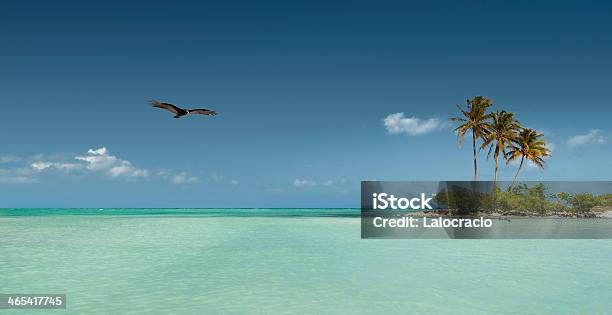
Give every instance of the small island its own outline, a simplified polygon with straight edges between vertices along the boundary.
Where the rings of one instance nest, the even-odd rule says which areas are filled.
[[[503,189],[495,184],[491,192],[474,192],[469,190],[439,193],[434,198],[437,204],[436,210],[420,212],[424,216],[440,215],[459,216],[479,216],[504,218],[509,217],[562,217],[585,218],[609,217],[612,212],[612,194],[608,193],[596,195],[591,193],[570,193],[566,192],[548,193],[545,183],[539,183],[529,187],[525,182],[517,185],[511,186],[507,189]]]
[[[487,97],[478,95],[466,100],[466,108],[456,105],[460,112],[459,116],[450,118],[451,122],[459,123],[454,129],[460,146],[465,136],[469,135],[471,139],[473,163],[473,183],[471,188],[464,187],[456,191],[437,194],[438,210],[420,212],[423,216],[436,215],[458,216],[471,215],[494,217],[568,217],[581,218],[612,217],[612,194],[608,191],[597,195],[587,191],[550,193],[544,183],[538,183],[531,186],[517,183],[517,179],[525,163],[530,163],[543,171],[546,162],[552,155],[551,149],[544,138],[544,134],[533,129],[524,126],[516,117],[515,113],[501,109],[492,112],[488,111],[493,105],[493,101]],[[483,150],[487,151],[486,160],[492,157],[494,162],[493,182],[478,181],[478,170],[477,155]],[[508,186],[498,182],[500,159],[508,166],[512,162],[518,162],[518,166],[511,182]],[[484,190],[486,183],[492,184]]]

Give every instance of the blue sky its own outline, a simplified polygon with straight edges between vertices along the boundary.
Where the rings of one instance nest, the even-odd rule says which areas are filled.
[[[519,178],[537,180],[610,180],[612,85],[612,5],[604,2],[494,2],[405,2],[315,1],[241,2],[229,1],[137,2],[5,1],[0,4],[0,85],[2,113],[0,120],[0,207],[358,207],[360,180],[459,180],[472,178],[470,145],[459,148],[446,118],[457,115],[455,104],[463,104],[468,96],[483,95],[494,99],[494,109],[513,110],[524,125],[544,132],[554,151],[544,171],[527,167]],[[214,117],[189,117],[176,120],[168,113],[148,107],[147,101],[154,98],[180,105],[211,108],[221,113]],[[480,179],[492,179],[493,164],[480,154]],[[514,166],[501,169],[501,179],[512,178]]]

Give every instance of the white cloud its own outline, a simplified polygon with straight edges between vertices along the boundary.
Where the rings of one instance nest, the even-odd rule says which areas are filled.
[[[234,179],[233,178],[230,182],[231,184],[235,186],[239,185],[239,181]]]
[[[156,175],[164,179],[168,179],[171,175],[171,172],[167,170],[158,170],[156,173]]]
[[[21,161],[21,158],[17,156],[9,155],[0,155],[0,164],[7,163],[12,163]]]
[[[99,148],[101,149],[94,150],[90,149],[87,156],[76,156],[75,158],[76,160],[85,161],[87,170],[96,171],[100,171],[107,170],[111,168],[115,165],[119,163],[120,165],[120,160],[115,156],[111,156],[106,154],[106,148]],[[104,154],[97,154],[101,152],[104,152]]]
[[[84,168],[82,164],[72,163],[61,163],[51,162],[39,161],[37,162],[31,163],[31,168],[39,172],[43,171],[47,169],[56,169],[64,171],[72,171]]]
[[[107,150],[106,147],[100,147],[102,148],[94,149],[90,149],[88,150],[88,154],[93,155],[105,155],[107,154]]]
[[[222,181],[224,178],[224,176],[216,173],[217,172],[213,172],[208,178],[209,181],[218,182]]]
[[[22,168],[17,169],[0,169],[0,184],[23,184],[37,182],[36,178],[31,175],[32,171],[28,169]]]
[[[200,181],[200,178],[197,176],[191,175],[187,172],[183,171],[184,172],[174,173],[174,171],[162,169],[164,170],[158,170],[156,173],[157,176],[165,180],[167,180],[174,184],[182,184],[195,183]]]
[[[177,174],[172,177],[172,182],[175,184],[181,184],[194,183],[199,181],[199,178],[196,176],[191,176],[186,172],[182,172],[178,174]]]
[[[347,180],[344,178],[337,180],[332,180],[316,181],[312,179],[300,179],[298,178],[294,180],[293,185],[296,187],[304,187],[323,186],[327,187],[332,186],[336,186],[343,185],[347,183]]]
[[[567,142],[567,145],[572,148],[585,145],[592,144],[601,144],[605,143],[605,139],[603,135],[601,135],[601,130],[597,129],[591,129],[588,134],[580,135],[576,135],[569,138]]]
[[[108,170],[108,174],[114,177],[126,176],[129,177],[148,177],[148,171],[143,169],[138,169],[133,166],[129,161],[121,161],[119,166],[114,166]]]
[[[316,186],[317,184],[317,182],[311,179],[295,179],[295,180],[293,183],[294,186],[299,187],[305,187]]]
[[[120,177],[127,178],[139,178],[148,177],[148,171],[144,169],[140,169],[133,166],[131,162],[108,154],[108,150],[104,147],[88,150],[88,155],[75,157],[76,160],[85,162],[86,169],[95,172],[103,172],[114,178]]]
[[[437,118],[422,119],[415,117],[405,117],[405,114],[402,112],[389,115],[383,119],[384,124],[387,130],[391,134],[399,134],[404,133],[412,136],[425,134],[437,130],[442,129],[445,125]]]
[[[43,154],[39,154],[26,159],[26,161],[31,161],[20,167],[5,169],[0,168],[0,183],[21,183],[36,182],[42,174],[55,171],[60,171],[66,174],[74,172],[98,174],[102,174],[111,178],[137,179],[142,178],[149,178],[150,172],[146,169],[136,167],[131,161],[112,155],[106,147],[88,149],[87,154],[75,156],[73,163],[65,160],[70,157],[62,156],[49,157]],[[200,178],[184,171],[180,172],[164,169],[159,169],[153,173],[154,177],[176,184],[186,184],[199,182]],[[213,172],[207,180],[218,182],[223,181],[224,176]],[[233,185],[238,185],[238,180],[232,180],[228,182]]]
[[[31,166],[32,168],[38,171],[42,171],[46,169],[51,167],[52,165],[52,163],[48,162],[34,162],[36,163],[32,163]]]

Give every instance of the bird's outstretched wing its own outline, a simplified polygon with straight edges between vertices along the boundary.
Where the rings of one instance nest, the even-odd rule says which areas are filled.
[[[160,102],[156,100],[153,100],[149,103],[154,107],[165,109],[177,115],[180,113],[185,113],[186,111],[172,104],[168,103]]]
[[[208,115],[212,116],[217,115],[217,112],[213,111],[214,110],[202,109],[193,109],[188,111],[190,112],[188,113],[193,114],[197,114]]]

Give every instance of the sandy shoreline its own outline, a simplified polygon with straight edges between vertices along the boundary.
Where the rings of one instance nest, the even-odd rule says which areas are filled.
[[[484,212],[479,212],[467,217],[481,217],[493,219],[501,219],[524,218],[612,218],[612,210],[608,211],[602,212],[592,212],[590,216],[584,217],[572,215],[566,215],[555,213],[553,214],[541,215],[529,213],[530,214],[525,213],[524,215],[510,214],[504,214],[496,212],[492,213]],[[441,216],[447,216],[446,210],[441,212],[431,211],[427,212],[419,211],[418,212],[404,213],[404,216],[436,217]]]

